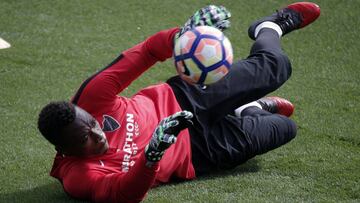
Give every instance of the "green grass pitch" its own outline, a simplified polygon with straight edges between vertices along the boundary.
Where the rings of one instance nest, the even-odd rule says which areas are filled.
[[[36,127],[37,115],[42,106],[52,100],[68,100],[86,77],[110,63],[121,51],[139,42],[158,30],[182,25],[195,10],[211,3],[225,5],[232,13],[232,28],[226,32],[233,45],[236,58],[246,58],[252,42],[247,36],[247,28],[252,21],[270,13],[294,1],[282,0],[225,1],[186,0],[182,1],[166,0],[135,1],[116,0],[94,1],[82,0],[64,1],[30,0],[0,0],[0,36],[11,43],[12,47],[0,51],[0,202],[79,202],[69,198],[63,191],[59,182],[48,175],[55,151],[39,134]],[[253,159],[233,170],[200,178],[194,181],[167,185],[150,190],[145,202],[360,202],[360,68],[358,60],[360,55],[359,32],[360,23],[359,18],[360,0],[313,0],[323,8],[320,18],[313,24],[303,30],[292,33],[282,39],[283,48],[292,61],[293,71],[291,79],[282,87],[272,94],[288,98],[297,106],[293,118],[297,123],[299,128],[297,137],[285,146]],[[163,81],[176,73],[171,60],[164,63],[158,64],[130,86],[122,95],[129,96],[142,87]]]

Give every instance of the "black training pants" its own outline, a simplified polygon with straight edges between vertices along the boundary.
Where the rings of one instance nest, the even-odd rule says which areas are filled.
[[[234,63],[228,74],[222,79],[216,83],[208,86],[204,89],[199,86],[187,84],[177,76],[169,79],[167,82],[172,88],[182,109],[190,111],[194,113],[194,125],[189,128],[191,139],[191,143],[193,164],[197,174],[202,174],[210,171],[235,167],[240,164],[255,156],[276,148],[291,140],[296,135],[296,127],[293,121],[283,116],[276,114],[271,114],[258,108],[249,108],[242,114],[246,115],[239,119],[233,115],[235,109],[242,105],[258,99],[279,88],[291,75],[291,65],[287,57],[282,51],[280,45],[280,40],[276,32],[271,29],[266,28],[261,30],[258,37],[253,45],[248,58]]]

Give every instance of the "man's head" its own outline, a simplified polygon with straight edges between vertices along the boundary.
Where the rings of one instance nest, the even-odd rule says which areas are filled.
[[[85,157],[104,154],[108,148],[108,143],[104,133],[96,119],[84,110],[77,106],[68,102],[62,101],[60,102],[51,102],[42,109],[39,115],[38,124],[38,128],[41,133],[49,142],[53,144],[58,152],[68,156],[72,156]]]

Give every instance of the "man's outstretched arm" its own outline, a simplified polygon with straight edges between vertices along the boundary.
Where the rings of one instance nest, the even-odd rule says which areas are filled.
[[[143,42],[123,52],[118,58],[105,68],[89,78],[83,83],[74,97],[73,97],[72,102],[91,112],[92,109],[98,109],[97,106],[112,105],[117,94],[121,92],[125,88],[134,80],[158,61],[163,61],[172,56],[173,46],[173,41],[175,34],[180,30],[177,28],[173,28],[167,30],[161,31],[148,38]]]

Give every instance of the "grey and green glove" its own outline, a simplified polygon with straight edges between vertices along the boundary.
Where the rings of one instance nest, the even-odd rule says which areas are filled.
[[[145,149],[145,155],[147,160],[151,162],[156,162],[160,161],[166,149],[176,142],[178,134],[180,133],[180,131],[188,127],[193,124],[191,120],[193,116],[192,112],[186,111],[180,111],[164,119],[160,122],[155,130],[149,143]]]
[[[195,14],[189,18],[189,19],[182,28],[181,27],[179,34],[178,32],[178,37],[180,36],[187,31],[192,29],[197,26],[211,26],[217,28],[222,31],[230,27],[230,23],[229,19],[231,16],[231,14],[225,7],[221,6],[209,5],[195,12]]]

